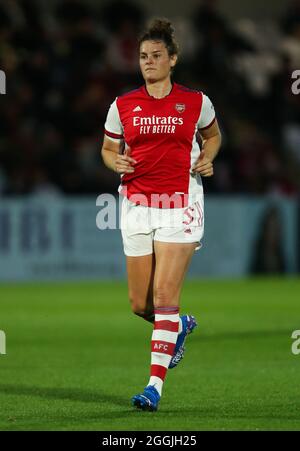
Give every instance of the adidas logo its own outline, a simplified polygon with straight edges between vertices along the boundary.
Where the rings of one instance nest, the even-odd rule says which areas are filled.
[[[142,108],[139,106],[138,106],[134,108],[133,111],[134,112],[142,111]]]

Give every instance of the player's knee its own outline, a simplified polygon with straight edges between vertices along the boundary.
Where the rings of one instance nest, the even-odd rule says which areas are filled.
[[[148,313],[145,303],[146,305],[146,302],[138,297],[134,295],[129,294],[129,296],[131,307],[133,313],[138,316],[145,317],[149,312]]]

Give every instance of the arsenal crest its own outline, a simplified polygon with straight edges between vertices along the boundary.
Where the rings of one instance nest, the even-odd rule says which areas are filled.
[[[176,110],[180,113],[183,113],[185,110],[185,104],[181,103],[177,103],[175,106]]]

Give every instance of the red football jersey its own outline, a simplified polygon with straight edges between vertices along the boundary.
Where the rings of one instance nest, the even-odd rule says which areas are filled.
[[[145,85],[137,89],[116,98],[110,107],[105,125],[105,134],[112,139],[124,140],[126,145],[131,148],[131,157],[138,162],[134,165],[135,171],[131,174],[124,174],[121,179],[120,192],[124,194],[129,198],[133,195],[142,194],[146,202],[140,201],[139,203],[151,206],[161,206],[154,195],[180,196],[184,198],[184,206],[189,205],[189,196],[202,190],[201,176],[194,176],[191,172],[191,168],[200,155],[200,149],[196,139],[197,131],[211,126],[215,119],[214,107],[208,97],[201,92],[173,83],[171,92],[165,97],[158,99],[149,94]]]

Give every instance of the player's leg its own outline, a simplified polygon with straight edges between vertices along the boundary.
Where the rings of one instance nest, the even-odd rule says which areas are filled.
[[[185,275],[195,249],[196,243],[168,243],[155,241],[154,248],[156,261],[154,279],[154,300],[155,318],[154,329],[152,337],[151,368],[149,383],[143,393],[133,397],[133,404],[142,409],[156,410],[161,395],[163,383],[174,351],[178,334],[179,322],[179,307],[180,295]]]
[[[168,243],[156,241],[156,249],[163,249],[161,258],[159,259],[160,264],[156,271],[155,288],[155,310],[159,305],[163,305],[165,300],[179,306],[179,302],[181,290],[186,272],[195,249],[200,243],[181,244],[177,243]],[[169,364],[169,368],[175,368],[184,356],[185,346],[185,342],[187,335],[191,333],[197,325],[195,317],[191,315],[181,315],[177,339],[173,355]],[[177,246],[177,259],[179,260],[172,259],[173,245]],[[172,281],[173,273],[178,279],[176,285]],[[186,248],[186,246],[191,246],[191,248]]]
[[[158,241],[154,241],[154,248],[156,260],[155,276],[154,281],[154,304],[155,308],[160,307],[179,306],[180,295],[184,279],[186,273],[195,249],[198,243],[174,243]]]
[[[153,285],[155,266],[155,256],[154,253],[147,255],[134,257],[130,256],[126,257],[127,264],[128,286],[128,292],[132,310],[132,312],[150,322],[154,322],[153,292]]]
[[[132,311],[137,315],[151,322],[154,322],[153,299],[153,283],[155,263],[155,259],[153,247],[153,233],[149,225],[148,216],[148,209],[144,207],[135,205],[125,197],[122,203],[121,228],[124,251],[126,257],[128,281],[128,290]]]
[[[201,240],[203,236],[204,230],[203,194],[201,190],[194,197],[195,202],[186,208],[182,209],[179,215],[174,210],[172,215],[170,215],[165,218],[168,222],[169,218],[173,223],[172,227],[163,227],[157,230],[155,238],[158,241],[164,242],[191,243],[197,243],[195,249],[196,250],[201,248]],[[177,366],[184,356],[185,348],[185,342],[188,335],[193,332],[197,324],[195,317],[192,315],[181,315],[181,327],[178,336],[173,356],[170,363],[169,368],[173,368]],[[174,224],[178,224],[178,227],[174,228]]]

